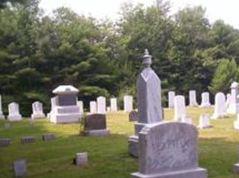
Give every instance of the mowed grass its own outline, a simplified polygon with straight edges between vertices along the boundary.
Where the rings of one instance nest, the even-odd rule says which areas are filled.
[[[133,123],[128,121],[128,114],[121,112],[107,114],[107,123],[112,135],[105,137],[87,137],[79,136],[80,131],[83,127],[79,124],[72,124],[56,125],[51,123],[47,120],[38,120],[31,124],[28,119],[18,122],[11,122],[9,130],[5,128],[5,124],[9,121],[0,121],[0,137],[7,137],[12,139],[12,144],[8,147],[0,148],[0,178],[13,177],[12,164],[14,160],[22,158],[27,159],[28,177],[41,178],[63,178],[75,177],[90,178],[94,177],[101,178],[130,178],[130,173],[134,172],[138,170],[137,159],[131,157],[128,153],[128,137],[134,133],[134,127]],[[230,178],[239,177],[233,174],[232,168],[234,163],[238,162],[239,148],[238,149],[239,137],[239,133],[233,129],[233,122],[236,116],[231,116],[227,118],[211,121],[213,128],[199,131],[199,165],[208,169],[209,178]],[[77,152],[88,152],[89,162],[88,166],[81,168],[74,166],[72,160]],[[197,125],[200,114],[207,113],[212,114],[212,109],[188,108],[188,115],[192,118],[195,125]],[[36,136],[37,140],[36,143],[21,145],[20,140],[21,136]],[[53,141],[47,142],[41,141],[41,135],[45,133],[56,133],[57,139]],[[165,116],[166,120],[173,120],[173,110],[165,109]]]

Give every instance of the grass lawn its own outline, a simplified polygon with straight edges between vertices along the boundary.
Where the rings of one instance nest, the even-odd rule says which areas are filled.
[[[25,119],[20,122],[12,122],[10,129],[5,129],[4,125],[8,121],[0,121],[0,137],[7,137],[12,139],[12,144],[4,148],[0,148],[0,178],[4,178],[13,177],[12,164],[14,160],[21,158],[26,158],[28,165],[28,177],[41,178],[65,178],[74,177],[91,178],[95,177],[100,178],[130,178],[130,173],[138,171],[137,160],[128,155],[128,136],[134,133],[133,123],[128,122],[128,115],[122,112],[112,113],[107,115],[107,125],[111,132],[111,135],[103,138],[78,136],[81,128],[80,124],[55,125],[46,120],[36,120],[33,124],[29,124],[29,120]],[[233,122],[236,116],[232,116],[224,119],[210,121],[214,128],[204,130],[199,132],[199,165],[204,168],[208,168],[209,178],[234,178],[239,176],[233,175],[232,168],[233,164],[239,161],[239,150],[238,146],[239,140],[239,133],[233,129]],[[73,165],[72,160],[77,152],[88,152],[89,160],[89,165],[83,168],[80,168]],[[194,123],[198,124],[199,115],[206,112],[211,114],[213,109],[188,108],[188,115],[193,118]],[[24,145],[20,144],[20,140],[21,136],[28,136],[31,135],[37,138],[36,143],[28,144]],[[56,133],[57,139],[53,141],[47,142],[41,141],[41,135],[45,133]],[[165,108],[165,118],[172,121],[173,115],[173,111]]]

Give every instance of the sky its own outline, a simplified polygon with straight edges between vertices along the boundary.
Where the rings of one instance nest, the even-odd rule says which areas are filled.
[[[71,8],[74,11],[79,14],[89,15],[99,19],[110,18],[108,19],[117,20],[119,17],[119,11],[122,3],[126,2],[130,2],[135,4],[137,3],[141,3],[147,6],[154,4],[156,0],[41,0],[40,7],[44,10],[47,15],[51,15],[53,10],[63,6]],[[169,0],[171,7],[171,13],[174,13],[181,9],[185,7],[191,7],[196,5],[200,5],[206,9],[206,17],[213,23],[215,20],[220,19],[224,20],[226,23],[231,25],[238,29],[239,29],[239,0]]]

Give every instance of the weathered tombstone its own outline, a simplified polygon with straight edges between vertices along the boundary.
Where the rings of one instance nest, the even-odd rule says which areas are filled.
[[[50,115],[50,121],[54,123],[70,123],[79,122],[83,115],[80,111],[80,109],[77,105],[77,94],[80,91],[71,85],[61,85],[52,91],[54,92],[52,93],[56,94],[56,106],[54,106],[53,110]]]
[[[8,118],[9,121],[18,121],[22,120],[22,117],[20,113],[19,112],[19,105],[17,103],[13,102],[8,105],[8,109],[9,113]]]
[[[130,122],[134,121],[138,121],[139,119],[138,112],[136,111],[131,111],[129,114],[129,120]]]
[[[52,97],[51,100],[51,109],[49,113],[47,114],[47,118],[50,119],[51,115],[51,113],[54,113],[55,108],[57,104],[56,103],[56,97]]]
[[[196,91],[194,90],[190,90],[189,93],[189,106],[194,107],[198,106],[198,104],[196,98]]]
[[[117,98],[111,98],[110,101],[110,111],[113,112],[117,112],[118,108],[117,107]]]
[[[10,145],[11,143],[11,139],[7,138],[0,138],[0,147],[5,147]]]
[[[187,117],[186,116],[186,112],[185,97],[182,95],[177,95],[176,97],[175,95],[174,102],[174,120],[177,121],[181,122],[183,118]]]
[[[226,116],[226,102],[225,95],[221,92],[220,92],[216,94],[215,99],[215,104],[213,116],[210,118],[215,119],[222,118]]]
[[[40,102],[37,101],[33,103],[32,106],[32,110],[33,112],[31,116],[32,119],[45,118],[45,114],[43,112],[43,104]]]
[[[125,95],[127,96],[124,96],[124,111],[127,112],[131,112],[133,109],[133,97],[129,95]]]
[[[0,119],[5,119],[5,116],[3,115],[2,108],[2,96],[0,94]]]
[[[230,102],[231,97],[231,94],[229,93],[227,93],[226,98],[226,107],[228,111],[229,107],[231,100]]]
[[[45,141],[50,141],[55,139],[55,135],[51,133],[47,133],[49,134],[43,134],[42,136],[42,140]]]
[[[109,134],[109,130],[107,130],[106,122],[106,118],[105,114],[91,114],[86,116],[84,124],[84,134],[88,136],[104,136]]]
[[[232,114],[237,114],[235,113],[239,112],[239,101],[237,97],[239,93],[239,84],[237,82],[233,82],[231,85],[231,90],[230,99],[228,104],[227,113]]]
[[[86,152],[82,152],[84,153],[78,153],[76,154],[75,163],[77,166],[84,166],[88,164],[88,153]]]
[[[21,138],[21,143],[23,144],[34,143],[36,141],[35,137],[31,136],[25,136]]]
[[[201,129],[205,129],[213,127],[210,125],[210,118],[208,114],[202,114],[199,119],[199,123],[198,128]]]
[[[135,123],[135,135],[129,137],[129,153],[133,156],[137,157],[138,155],[138,134],[141,129],[148,124],[152,124],[160,122],[163,120],[163,114],[161,102],[161,82],[159,78],[152,68],[150,67],[152,62],[151,58],[153,57],[149,54],[147,50],[145,50],[145,54],[143,57],[143,62],[144,68],[139,75],[137,81],[137,86],[138,110],[139,118],[137,123]]]
[[[84,106],[83,101],[77,101],[77,105],[79,108],[81,114],[84,114]]]
[[[91,101],[90,104],[90,113],[93,114],[97,112],[97,103],[95,101]]]
[[[16,177],[25,177],[27,174],[27,169],[26,160],[22,159],[14,161],[13,165],[15,176]]]
[[[102,96],[98,97],[97,98],[97,113],[101,114],[105,114],[106,112],[106,98]]]
[[[197,149],[198,147],[197,143],[198,135],[197,129],[192,125],[184,123],[174,122],[169,122],[167,123],[161,123],[148,125],[143,128],[139,134],[139,172],[133,173],[131,178],[207,178],[207,170],[202,168],[198,167],[198,153]]]
[[[173,91],[169,91],[168,94],[168,107],[170,108],[174,108],[174,102],[175,92]]]
[[[209,93],[208,92],[204,92],[201,94],[201,98],[202,98],[200,107],[210,107],[211,106],[210,102]]]

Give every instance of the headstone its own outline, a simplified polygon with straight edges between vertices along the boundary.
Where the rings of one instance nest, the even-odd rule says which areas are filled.
[[[133,97],[129,95],[125,95],[127,96],[124,96],[124,111],[127,112],[131,112],[133,109]]]
[[[112,111],[111,110],[110,107],[107,107],[106,110],[108,112]]]
[[[43,106],[41,102],[36,101],[36,103],[35,101],[32,105],[32,112],[33,112],[31,116],[32,119],[45,118],[45,114],[43,112]]]
[[[19,105],[17,103],[13,102],[8,105],[8,109],[9,113],[8,118],[9,121],[18,121],[22,120],[22,117],[20,113],[19,112]]]
[[[7,138],[0,138],[0,147],[5,147],[10,145],[11,143],[11,139]]]
[[[139,134],[139,172],[133,173],[131,178],[207,178],[207,170],[202,168],[198,167],[198,153],[197,149],[198,147],[197,143],[198,135],[197,129],[193,126],[185,123],[174,122],[168,123],[161,123],[148,125],[143,128]]]
[[[225,95],[221,92],[220,92],[216,94],[215,99],[215,103],[213,116],[210,118],[215,119],[222,118],[226,116],[226,100]]]
[[[5,123],[4,126],[5,129],[10,129],[11,125],[10,123]]]
[[[152,59],[151,61],[152,56],[150,55],[149,54],[147,50],[145,50],[145,54],[143,57],[143,62],[144,68],[139,75],[137,81],[137,93],[138,103],[137,101],[138,109],[138,121],[135,125],[135,135],[129,137],[129,151],[130,155],[137,157],[138,155],[138,134],[140,130],[148,124],[152,124],[160,122],[163,120],[163,112],[161,102],[161,82],[159,78],[152,68],[151,67]]]
[[[202,114],[199,119],[199,123],[198,128],[201,129],[205,129],[213,127],[210,125],[210,118],[208,114]]]
[[[55,135],[51,133],[47,133],[49,134],[43,134],[42,136],[42,140],[45,141],[51,141],[55,139]]]
[[[229,104],[228,106],[227,113],[232,114],[237,114],[239,111],[239,99],[237,97],[239,94],[239,84],[237,82],[233,82],[231,85],[231,88],[230,101],[228,104]]]
[[[106,98],[102,96],[101,96],[97,98],[97,113],[101,114],[105,114],[106,112]]]
[[[26,160],[22,159],[14,161],[13,165],[15,176],[16,177],[25,177],[27,174],[27,169]]]
[[[201,98],[202,98],[200,107],[210,107],[211,106],[210,102],[209,93],[208,92],[204,92],[201,94]]]
[[[86,116],[84,124],[84,134],[90,136],[104,136],[109,134],[109,130],[107,130],[106,122],[106,118],[105,114],[91,114]]]
[[[5,119],[5,116],[3,115],[2,106],[2,96],[0,94],[0,119]]]
[[[35,138],[36,137],[30,136],[25,136],[21,138],[21,143],[23,144],[34,143],[36,141]]]
[[[187,117],[186,111],[185,98],[183,95],[177,95],[176,97],[175,95],[174,102],[174,120],[177,121],[181,122],[181,121]]]
[[[196,98],[196,91],[194,90],[190,90],[189,93],[189,106],[194,107],[198,106],[198,104]]]
[[[239,174],[239,163],[235,163],[237,164],[234,164],[233,168],[233,172],[236,174]]]
[[[88,164],[88,153],[86,152],[82,152],[84,153],[77,153],[76,156],[75,160],[77,160],[75,162],[77,166],[84,166]]]
[[[72,123],[79,122],[83,115],[80,111],[80,109],[77,105],[77,95],[79,91],[79,90],[71,85],[61,85],[52,91],[54,92],[52,93],[56,94],[55,103],[56,101],[56,106],[54,106],[53,110],[50,115],[50,121],[54,123]]]
[[[95,101],[91,101],[90,104],[90,113],[92,114],[97,113],[97,103]]]
[[[226,96],[226,107],[228,112],[229,107],[231,100],[230,102],[231,97],[231,94],[229,92]]]
[[[175,92],[173,91],[169,91],[168,94],[168,107],[170,108],[174,108],[174,102]]]
[[[110,101],[110,111],[113,112],[117,112],[118,108],[117,107],[117,98],[111,98]]]
[[[84,106],[83,101],[77,101],[77,105],[79,108],[81,114],[84,114]]]
[[[134,121],[138,121],[139,119],[138,112],[136,111],[131,111],[129,114],[129,120],[130,122]]]
[[[51,112],[53,114],[55,110],[55,108],[57,105],[56,101],[56,97],[52,97],[51,100],[51,109],[49,113],[47,114],[47,118],[50,119],[51,117]]]

